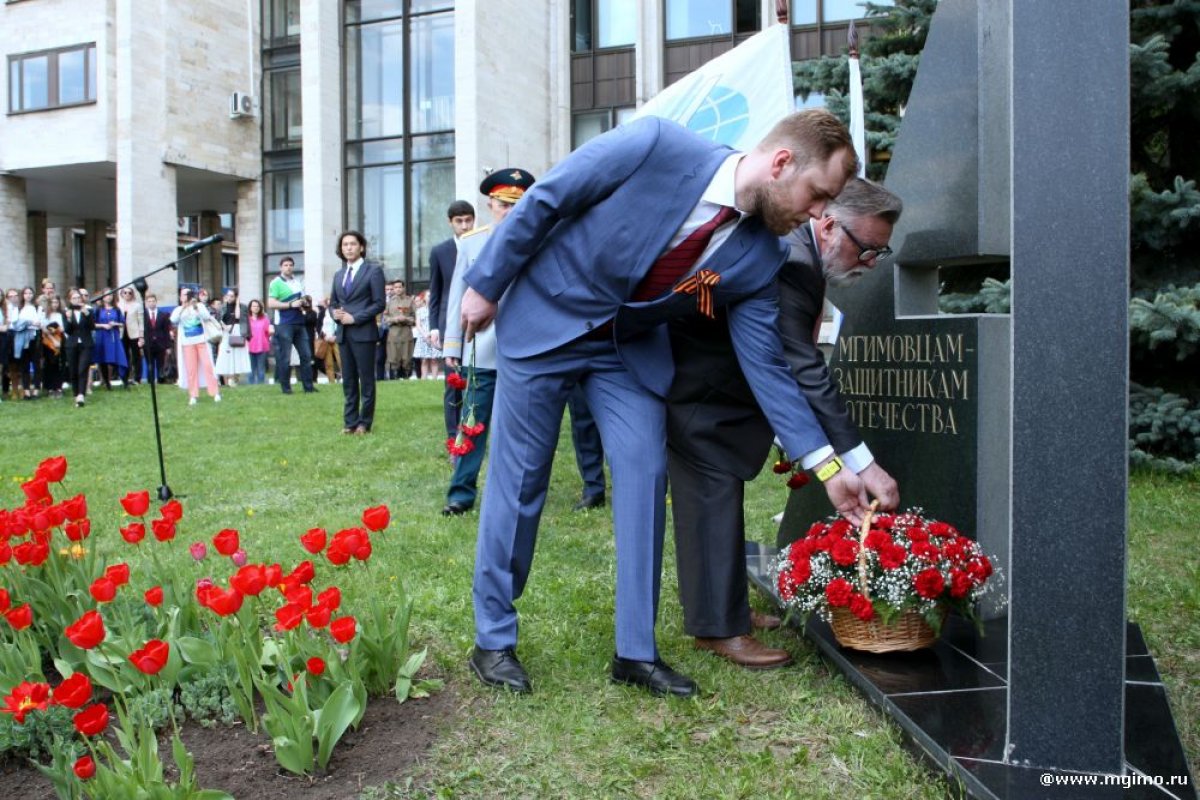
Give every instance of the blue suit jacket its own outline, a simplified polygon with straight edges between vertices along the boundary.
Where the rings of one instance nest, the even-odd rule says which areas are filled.
[[[674,123],[650,116],[612,130],[574,151],[525,194],[464,276],[466,283],[488,299],[502,298],[496,321],[499,351],[506,357],[519,359],[540,355],[576,339],[612,319],[622,361],[639,382],[661,398],[666,396],[674,373],[666,320],[696,312],[696,297],[677,293],[649,302],[629,302],[635,289],[692,211],[730,150],[700,138]],[[775,322],[777,313],[775,277],[787,254],[779,239],[754,216],[741,222],[703,266],[722,275],[714,293],[714,305],[726,308],[735,349],[754,394],[788,452],[795,458],[829,444],[785,363]]]

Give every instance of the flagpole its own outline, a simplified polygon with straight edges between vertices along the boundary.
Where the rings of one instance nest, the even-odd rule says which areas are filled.
[[[848,32],[849,71],[850,123],[849,128],[857,157],[859,162],[858,177],[866,178],[866,165],[868,160],[865,142],[865,112],[859,54],[859,40],[855,22],[851,19]]]

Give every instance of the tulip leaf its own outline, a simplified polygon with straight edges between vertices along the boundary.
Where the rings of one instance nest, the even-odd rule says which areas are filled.
[[[188,664],[209,665],[217,664],[219,660],[215,646],[209,641],[195,637],[180,637],[176,643],[183,658]]]
[[[360,703],[354,692],[351,682],[347,681],[339,685],[330,696],[323,707],[318,713],[316,721],[316,736],[318,744],[317,763],[322,770],[326,767],[334,746],[360,712]]]
[[[296,774],[304,774],[311,769],[311,761],[306,765],[300,744],[286,737],[274,737],[273,746],[277,762],[284,768]]]

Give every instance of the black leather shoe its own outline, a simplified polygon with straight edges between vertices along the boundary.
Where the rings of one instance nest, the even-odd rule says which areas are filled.
[[[456,502],[448,502],[443,508],[441,512],[443,516],[457,516],[467,513],[472,507]]]
[[[645,688],[655,695],[670,695],[678,697],[690,697],[698,693],[698,687],[692,680],[675,671],[659,658],[653,662],[636,661],[613,656],[611,675],[613,682]]]
[[[532,689],[527,673],[517,658],[513,649],[495,650],[485,650],[476,646],[469,661],[469,665],[473,673],[486,685],[507,689],[519,693],[530,693]]]
[[[589,509],[605,507],[606,501],[606,497],[604,493],[599,494],[585,495],[573,506],[572,510],[577,512]]]
[[[293,391],[289,388],[284,388],[281,390],[282,394],[289,395],[293,394]]]

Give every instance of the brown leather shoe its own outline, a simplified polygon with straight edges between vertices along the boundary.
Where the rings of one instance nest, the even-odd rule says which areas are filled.
[[[759,630],[773,630],[777,629],[782,625],[782,621],[780,617],[757,611],[752,609],[750,614],[752,627]]]
[[[792,659],[789,653],[785,650],[768,647],[749,635],[718,639],[696,637],[695,642],[696,649],[707,650],[736,664],[751,669],[772,669],[782,667],[791,663]]]

